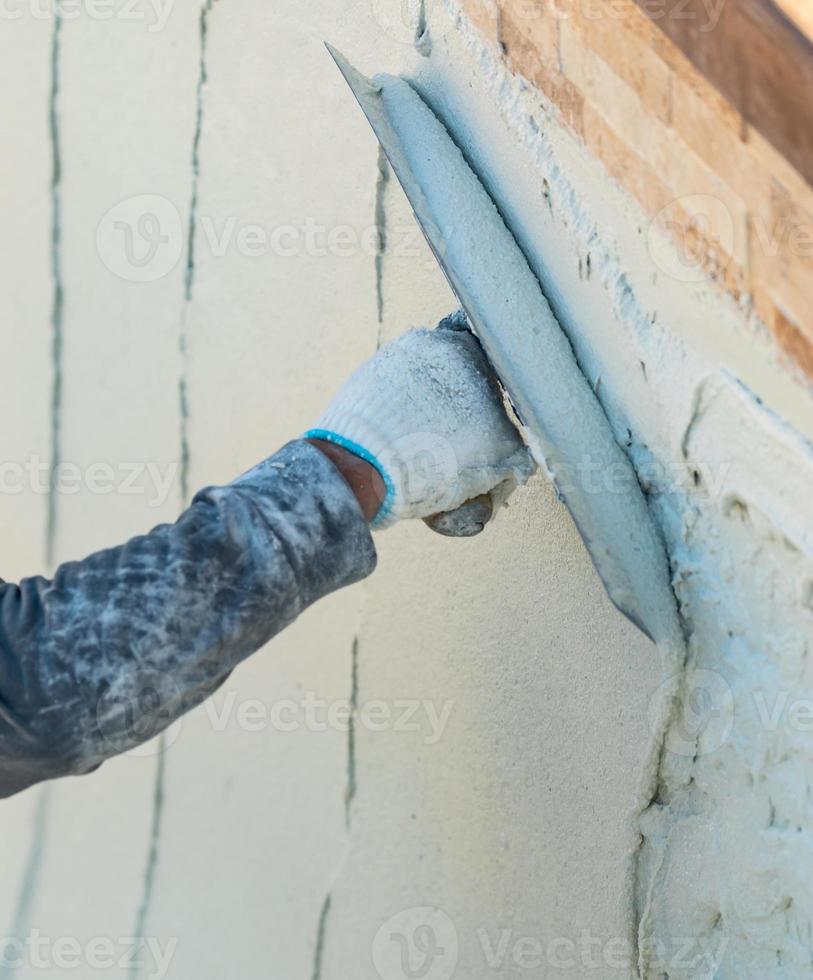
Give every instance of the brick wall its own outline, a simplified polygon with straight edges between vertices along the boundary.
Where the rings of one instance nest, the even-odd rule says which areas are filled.
[[[563,121],[672,240],[686,265],[687,281],[708,277],[766,324],[785,353],[813,379],[813,319],[808,298],[813,294],[813,189],[779,152],[715,89],[659,27],[631,0],[462,0],[465,12],[480,32],[498,48],[507,67],[535,85],[557,109]],[[708,30],[714,30],[714,12],[709,10]]]

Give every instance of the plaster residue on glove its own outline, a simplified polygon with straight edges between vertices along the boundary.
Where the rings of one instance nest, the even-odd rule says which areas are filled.
[[[418,329],[407,332],[355,372],[310,434],[331,438],[368,457],[383,472],[389,493],[375,525],[385,527],[400,519],[426,517],[455,507],[508,481],[513,485],[524,483],[534,469],[534,463],[504,408],[502,393],[477,339],[468,331],[457,329]]]

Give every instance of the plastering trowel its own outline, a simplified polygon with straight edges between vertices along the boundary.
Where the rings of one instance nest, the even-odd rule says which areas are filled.
[[[382,74],[370,81],[351,66],[340,53],[328,47],[368,119],[412,207],[427,240],[520,418],[533,455],[550,477],[570,511],[613,604],[651,639],[677,649],[683,642],[664,544],[653,522],[631,462],[614,439],[611,427],[526,259],[484,187],[435,113],[405,79]],[[487,521],[490,507],[480,501],[481,512]]]

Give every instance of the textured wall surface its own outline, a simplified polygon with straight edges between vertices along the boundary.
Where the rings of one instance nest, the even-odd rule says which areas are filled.
[[[34,572],[172,518],[197,486],[229,479],[308,426],[346,374],[388,338],[447,313],[454,302],[360,113],[320,43],[328,38],[367,71],[405,71],[439,110],[509,218],[624,446],[628,447],[668,544],[691,651],[669,731],[650,723],[650,709],[671,672],[653,647],[610,607],[569,517],[542,476],[535,477],[484,536],[447,542],[414,525],[379,535],[380,566],[371,580],[328,599],[236,672],[222,692],[155,743],[84,778],[29,792],[2,805],[0,934],[13,937],[0,976],[218,977],[383,980],[506,977],[806,977],[811,970],[810,647],[813,640],[813,534],[809,503],[813,419],[808,391],[751,316],[706,277],[682,278],[672,244],[602,158],[568,126],[558,99],[510,73],[501,51],[451,3],[212,1],[176,4],[83,6],[56,19],[24,7],[0,34],[0,73],[14,97],[2,107],[3,321],[9,354],[0,367],[5,471],[0,510],[6,579]],[[42,472],[60,462],[60,491],[49,501]]]

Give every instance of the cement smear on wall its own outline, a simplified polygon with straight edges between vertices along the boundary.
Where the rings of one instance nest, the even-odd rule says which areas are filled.
[[[809,814],[813,719],[809,657],[813,641],[813,528],[810,505],[813,417],[809,392],[784,369],[754,318],[718,296],[706,283],[690,282],[667,244],[562,126],[539,93],[507,74],[450,2],[455,27],[433,51],[437,65],[447,57],[450,67],[420,73],[419,83],[491,186],[499,205],[514,228],[612,422],[618,441],[627,448],[669,547],[675,588],[690,640],[687,669],[680,673],[681,698],[661,747],[657,789],[641,811],[641,849],[632,857],[636,892],[629,909],[637,931],[641,975],[658,978],[808,976],[811,966],[813,824]],[[476,63],[474,95],[460,79],[459,40]]]

